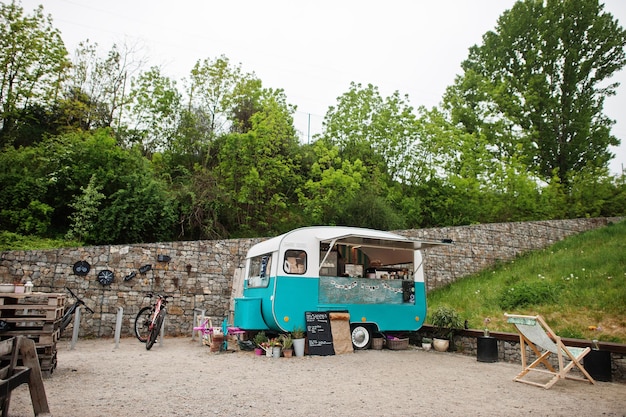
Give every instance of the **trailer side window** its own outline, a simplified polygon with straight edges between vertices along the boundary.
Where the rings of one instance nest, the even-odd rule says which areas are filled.
[[[272,254],[267,254],[265,255],[258,256],[250,259],[250,264],[248,280],[248,287],[267,287],[269,283],[269,277],[271,268]]]
[[[307,259],[306,252],[301,250],[287,250],[285,253],[285,260],[283,266],[284,272],[291,274],[304,274],[306,271]]]

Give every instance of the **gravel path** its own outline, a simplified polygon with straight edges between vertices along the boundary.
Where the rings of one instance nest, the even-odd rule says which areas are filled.
[[[51,377],[43,379],[52,414],[56,417],[87,417],[148,415],[163,416],[471,416],[626,416],[626,388],[624,384],[598,382],[594,385],[573,381],[560,381],[548,390],[514,382],[512,378],[521,370],[518,364],[477,362],[475,358],[451,353],[428,352],[415,348],[403,351],[371,350],[335,356],[312,356],[276,359],[256,356],[251,352],[211,353],[208,347],[188,338],[165,338],[163,345],[156,344],[149,352],[136,339],[122,339],[117,349],[112,339],[82,340],[70,351],[68,341],[58,342],[58,366]],[[15,417],[33,416],[27,385],[23,385],[13,392],[9,415]]]

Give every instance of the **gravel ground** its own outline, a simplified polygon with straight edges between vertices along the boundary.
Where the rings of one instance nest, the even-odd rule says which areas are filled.
[[[165,338],[163,345],[157,344],[149,351],[135,339],[123,338],[117,347],[112,339],[82,340],[71,351],[68,341],[58,342],[58,368],[44,382],[52,416],[86,417],[154,415],[164,416],[413,416],[626,416],[626,385],[599,381],[594,385],[573,381],[560,381],[548,390],[511,381],[521,368],[519,364],[477,362],[475,358],[458,354],[427,351],[412,347],[404,351],[370,350],[334,356],[310,356],[278,359],[256,356],[251,352],[232,352],[211,353],[210,348],[188,338]],[[24,384],[13,392],[9,415],[15,417],[34,416],[28,390]]]

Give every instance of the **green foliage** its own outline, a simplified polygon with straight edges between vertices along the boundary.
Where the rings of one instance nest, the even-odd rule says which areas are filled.
[[[54,208],[47,197],[50,181],[46,176],[45,163],[45,155],[40,148],[21,148],[17,150],[9,146],[4,152],[0,152],[0,182],[2,190],[0,194],[0,229],[15,232],[21,234],[33,234],[46,235],[52,222]]]
[[[92,176],[86,189],[81,186],[82,195],[77,196],[75,202],[69,205],[76,211],[70,217],[71,222],[70,229],[66,235],[66,239],[75,239],[83,241],[90,241],[89,234],[93,231],[98,216],[101,202],[105,197],[99,190],[103,187],[96,185],[96,176]]]
[[[308,180],[301,189],[299,201],[304,210],[306,216],[312,224],[338,224],[352,201],[359,197],[367,172],[361,161],[357,159],[353,162],[344,159],[339,156],[339,149],[335,146],[329,147],[325,142],[320,140],[313,145],[317,160],[312,166],[310,175]]]
[[[256,346],[260,347],[262,343],[265,343],[269,341],[268,337],[264,331],[259,331],[261,332],[256,333],[254,337],[253,338],[253,342],[254,342]]]
[[[406,181],[413,178],[415,168],[423,162],[421,157],[416,157],[420,149],[419,144],[417,119],[407,97],[403,97],[397,92],[386,98],[381,97],[377,87],[370,84],[364,87],[360,84],[351,83],[349,91],[339,97],[337,106],[331,107],[324,118],[324,131],[320,139],[332,146],[337,146],[341,157],[352,162],[359,160],[367,167],[397,181]]]
[[[429,321],[434,327],[434,337],[444,339],[450,339],[453,335],[455,330],[463,328],[463,322],[455,309],[449,306],[444,305],[440,305],[431,311],[429,317]]]
[[[79,247],[82,243],[78,241],[60,239],[44,238],[36,236],[27,236],[5,231],[0,231],[0,250],[27,250],[48,249],[52,249],[66,247]]]
[[[0,42],[2,46],[0,54],[0,147],[13,143],[19,132],[21,123],[28,123],[28,120],[21,117],[28,113],[24,111],[34,103],[49,105],[59,90],[59,84],[63,74],[69,64],[66,51],[58,30],[52,26],[51,18],[43,14],[43,6],[39,6],[31,15],[26,15],[19,2],[4,3],[0,4]]]
[[[604,99],[615,92],[616,85],[606,85],[606,80],[626,65],[626,32],[610,14],[604,12],[598,1],[579,0],[547,2],[519,1],[499,18],[497,27],[484,35],[482,45],[472,47],[467,60],[462,63],[464,73],[447,92],[444,100],[454,122],[462,124],[470,134],[483,134],[494,148],[494,158],[507,159],[521,150],[524,164],[546,181],[550,180],[555,172],[562,181],[567,181],[570,174],[589,166],[604,168],[610,159],[609,145],[616,146],[619,142],[610,133],[611,121],[602,113]]]
[[[559,288],[551,283],[544,281],[523,281],[523,282],[505,289],[501,295],[499,305],[504,311],[512,311],[516,309],[537,305],[557,303],[559,299]]]
[[[114,46],[101,57],[97,45],[85,41],[78,46],[70,68],[60,35],[40,6],[28,17],[18,4],[0,5],[0,78],[0,147],[0,177],[0,230],[44,237],[69,236],[91,244],[181,239],[214,239],[243,236],[270,236],[307,224],[352,225],[386,230],[479,223],[617,215],[626,215],[626,180],[611,177],[606,170],[607,147],[616,143],[609,130],[611,123],[602,115],[603,99],[617,90],[602,83],[625,64],[624,29],[594,1],[549,2],[520,1],[501,17],[494,32],[485,33],[482,45],[473,47],[463,65],[464,72],[447,91],[442,108],[412,108],[408,97],[396,91],[385,98],[374,85],[351,84],[324,116],[323,131],[312,144],[299,145],[292,117],[295,110],[282,90],[264,88],[259,78],[223,56],[196,61],[182,89],[156,66],[144,71],[129,49]]]
[[[511,262],[497,264],[493,268],[460,280],[452,284],[428,293],[428,303],[430,310],[442,305],[453,307],[468,320],[470,328],[481,328],[485,317],[491,317],[491,330],[512,331],[503,316],[504,312],[523,314],[540,314],[544,316],[556,332],[561,334],[561,330],[587,338],[611,341],[626,341],[626,303],[626,249],[626,222],[621,222],[606,227],[572,236],[545,249],[527,254]],[[590,330],[590,326],[599,327],[602,331]]]
[[[291,333],[293,339],[300,339],[304,338],[305,334],[305,332],[303,328],[298,326],[296,327],[295,327]]]
[[[104,243],[125,243],[150,242],[171,240],[176,217],[175,205],[168,195],[162,183],[139,171],[137,174],[131,173],[121,178],[121,182],[125,184],[107,197],[108,202],[106,206],[102,208],[93,232],[94,241]]]
[[[604,208],[611,199],[615,190],[614,186],[606,168],[600,168],[586,167],[586,168],[571,174],[568,181],[571,185],[571,190],[568,196],[569,202],[567,216],[571,218],[584,217],[600,217],[604,211]]]
[[[148,161],[135,151],[121,149],[107,131],[103,130],[88,134],[73,133],[47,140],[33,147],[7,151],[0,155],[0,178],[6,189],[12,193],[3,197],[3,207],[0,213],[0,221],[5,230],[26,234],[33,233],[49,237],[54,235],[56,229],[73,231],[68,237],[80,239],[87,243],[111,243],[151,241],[171,238],[176,217],[174,202],[168,195],[165,185],[155,179]],[[48,231],[51,224],[56,227]]]
[[[132,61],[129,49],[125,47],[118,47],[115,43],[104,57],[100,57],[97,45],[86,40],[80,43],[74,54],[74,61],[66,81],[68,88],[68,93],[61,102],[59,118],[66,131],[85,130],[112,127],[118,124],[123,115],[125,106],[129,103],[127,88],[129,84],[128,75],[136,70],[137,63]]]
[[[279,338],[283,349],[292,349],[293,344],[293,340],[291,335],[288,333],[284,334],[280,334]]]
[[[260,103],[262,110],[254,114],[251,119],[251,130],[246,133],[234,133],[227,135],[219,142],[218,163],[213,172],[216,176],[221,199],[228,209],[219,215],[230,229],[240,228],[240,234],[266,233],[271,234],[284,230],[285,218],[288,203],[295,197],[295,191],[301,184],[301,179],[297,172],[298,159],[295,132],[292,126],[291,109],[285,104],[283,92],[265,91]],[[253,224],[256,232],[248,230]]]
[[[161,74],[161,70],[157,67],[153,67],[133,80],[130,95],[131,103],[129,106],[136,126],[128,131],[127,141],[132,144],[139,143],[145,154],[151,154],[167,145],[170,138],[174,136],[181,112],[181,94],[176,90],[176,82]]]

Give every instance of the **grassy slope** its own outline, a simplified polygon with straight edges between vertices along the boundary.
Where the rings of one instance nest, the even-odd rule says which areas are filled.
[[[527,254],[509,263],[499,265],[482,273],[465,278],[451,285],[431,292],[428,296],[428,307],[431,312],[437,305],[447,305],[456,309],[472,329],[484,328],[483,321],[487,316],[491,319],[490,330],[513,332],[513,328],[505,322],[503,313],[541,314],[559,336],[626,343],[626,221],[613,225],[574,236],[543,250]]]

